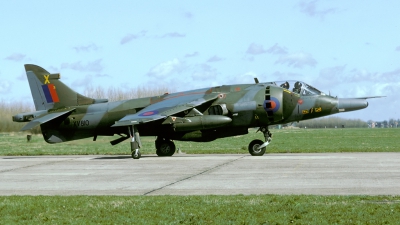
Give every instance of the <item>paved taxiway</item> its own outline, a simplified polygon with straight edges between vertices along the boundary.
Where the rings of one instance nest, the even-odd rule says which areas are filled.
[[[331,153],[327,154],[267,154],[261,157],[253,157],[249,155],[195,155],[177,154],[172,157],[158,157],[154,155],[145,155],[138,161],[126,156],[42,156],[28,157],[0,156],[0,195],[162,195],[249,194],[288,194],[355,195],[400,195],[400,153]]]

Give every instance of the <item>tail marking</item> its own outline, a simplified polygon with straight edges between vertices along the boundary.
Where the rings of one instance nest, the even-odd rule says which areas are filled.
[[[58,94],[57,94],[55,85],[48,82],[48,84],[46,84],[42,85],[42,87],[45,97],[47,101],[47,103],[55,103],[59,102],[59,99]]]

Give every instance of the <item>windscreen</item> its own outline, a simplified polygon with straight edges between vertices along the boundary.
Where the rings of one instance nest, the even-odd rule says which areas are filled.
[[[304,96],[321,95],[325,95],[325,94],[312,86],[305,83],[301,81],[277,81],[276,84],[281,87],[298,94]]]

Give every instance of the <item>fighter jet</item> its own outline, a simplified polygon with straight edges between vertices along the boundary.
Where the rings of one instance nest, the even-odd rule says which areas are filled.
[[[13,122],[29,122],[20,130],[24,131],[40,126],[44,140],[48,143],[59,143],[92,137],[95,142],[98,136],[110,136],[119,135],[120,137],[110,142],[113,146],[129,138],[132,158],[137,159],[141,157],[140,149],[142,146],[140,136],[153,136],[157,137],[155,141],[156,155],[161,156],[172,156],[176,149],[174,140],[182,141],[209,142],[217,139],[247,134],[249,128],[259,128],[264,137],[264,141],[257,139],[249,143],[248,150],[252,156],[263,156],[267,146],[272,141],[272,135],[267,126],[283,124],[366,108],[368,104],[367,99],[373,97],[351,98],[339,98],[328,95],[302,81],[281,81],[260,83],[255,77],[255,83],[247,84],[226,85],[168,94],[158,96],[110,102],[106,99],[95,99],[84,96],[76,92],[60,81],[60,74],[52,74],[39,66],[27,64],[25,68],[36,110],[35,112],[21,113],[13,116]]]

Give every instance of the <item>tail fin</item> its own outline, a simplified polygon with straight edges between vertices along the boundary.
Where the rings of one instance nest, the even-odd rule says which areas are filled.
[[[90,98],[82,95],[74,91],[59,80],[60,78],[60,74],[51,74],[44,69],[38,66],[30,64],[26,64],[25,67],[26,72],[36,110],[44,110],[60,108],[71,106],[84,105],[92,104],[96,102],[95,99]]]

